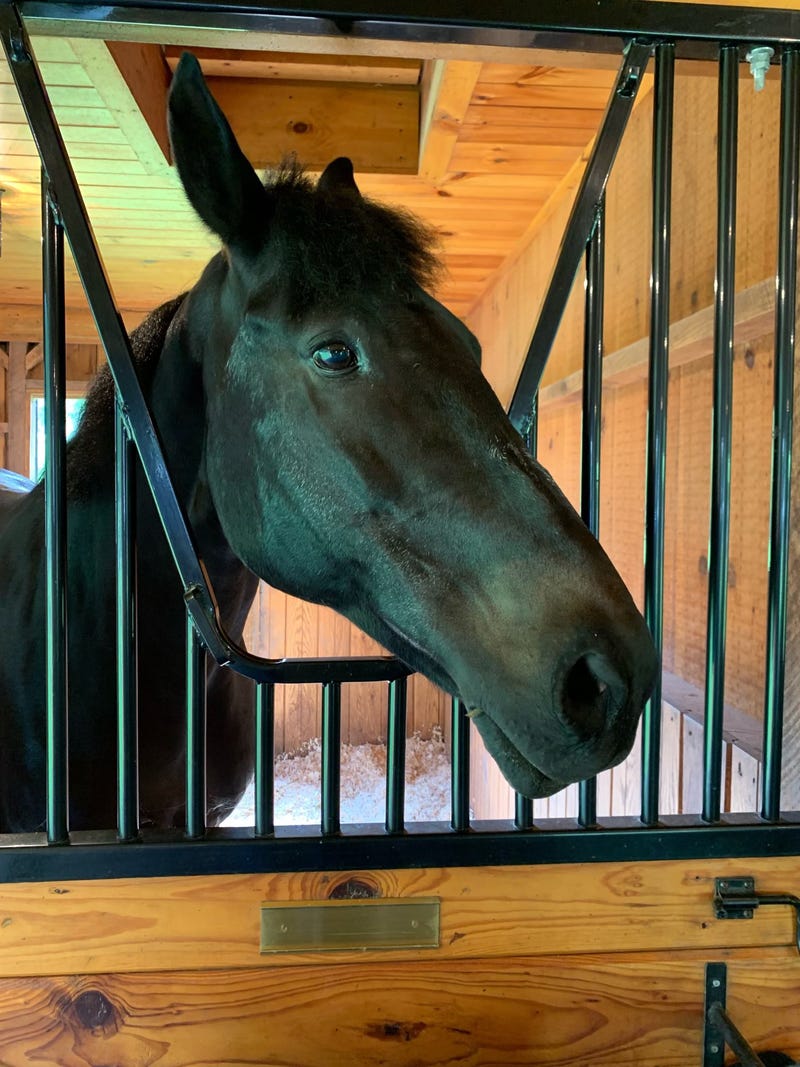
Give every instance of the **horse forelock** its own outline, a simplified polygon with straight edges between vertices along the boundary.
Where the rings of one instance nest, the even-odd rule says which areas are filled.
[[[86,497],[103,482],[97,478],[101,468],[109,468],[113,461],[113,412],[115,400],[115,388],[111,373],[107,365],[100,370],[88,391],[78,430],[68,447],[67,479],[69,492],[77,498]],[[183,294],[163,304],[148,315],[142,323],[131,332],[130,339],[134,364],[140,384],[148,394],[169,329],[187,294]]]
[[[337,304],[349,293],[358,293],[362,298],[374,294],[384,299],[387,293],[409,298],[420,288],[427,289],[434,285],[442,270],[438,252],[439,239],[435,231],[403,208],[390,207],[348,190],[324,190],[315,185],[298,163],[289,160],[264,177],[268,208],[268,249],[286,290],[290,314],[320,303]]]

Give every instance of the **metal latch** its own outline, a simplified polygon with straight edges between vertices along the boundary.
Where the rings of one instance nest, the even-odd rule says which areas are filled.
[[[795,908],[795,943],[800,953],[800,897],[789,894],[760,894],[755,891],[755,880],[752,876],[719,878],[715,879],[714,906],[716,919],[752,919],[757,908],[763,905],[787,905]]]

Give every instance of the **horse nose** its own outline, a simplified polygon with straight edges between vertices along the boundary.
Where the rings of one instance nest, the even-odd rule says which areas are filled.
[[[561,713],[564,720],[582,743],[600,737],[621,710],[627,706],[629,698],[629,686],[607,656],[600,652],[593,651],[582,654],[566,669],[561,686]]]

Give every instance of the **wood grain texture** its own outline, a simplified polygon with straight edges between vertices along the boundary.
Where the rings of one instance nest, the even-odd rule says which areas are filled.
[[[602,959],[513,958],[498,961],[472,960],[454,964],[408,962],[311,966],[289,971],[276,969],[44,978],[0,981],[0,1054],[6,1067],[21,1067],[37,1060],[75,1067],[120,1067],[259,1064],[283,1067],[410,1065],[429,1067],[458,1063],[478,1067],[535,1063],[555,1067],[624,1067],[680,1067],[699,1062],[702,1046],[704,962],[681,959],[615,962]],[[729,964],[728,1008],[756,1048],[800,1049],[800,1023],[794,1007],[800,986],[800,966],[794,961],[770,958],[761,961],[733,959]]]
[[[441,901],[441,941],[439,949],[395,950],[369,954],[369,960],[460,960],[525,955],[676,951],[694,949],[709,952],[760,946],[784,947],[794,944],[793,914],[789,907],[762,908],[747,923],[715,920],[712,905],[714,877],[753,874],[759,892],[789,892],[800,878],[800,858],[732,860],[442,869],[227,876],[6,885],[0,889],[0,977],[189,969],[252,967],[296,967],[321,960],[314,952],[260,957],[260,908],[261,901],[325,900],[343,883],[354,877],[369,884],[380,897],[439,897]],[[355,962],[366,957],[360,952],[325,952],[324,962]]]
[[[303,163],[313,169],[320,169],[340,154],[349,156],[358,172],[416,173],[418,163],[419,137],[419,96],[415,86],[382,86],[266,81],[262,79],[209,78],[208,85],[231,125],[244,153],[256,167],[274,166],[288,153],[294,152]]]

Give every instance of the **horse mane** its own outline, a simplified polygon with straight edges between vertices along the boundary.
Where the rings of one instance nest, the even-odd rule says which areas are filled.
[[[343,294],[411,296],[418,287],[426,289],[434,285],[442,270],[438,252],[439,239],[435,231],[403,208],[386,206],[348,189],[319,189],[300,164],[290,158],[264,176],[269,215],[269,249],[280,265],[281,280],[286,283],[291,315],[319,304],[341,304]]]
[[[112,468],[114,451],[113,415],[115,400],[115,387],[109,367],[105,365],[98,373],[88,391],[79,426],[67,449],[67,491],[78,499],[87,499],[102,482],[101,476]],[[182,294],[156,308],[131,333],[130,338],[135,370],[144,391],[148,395],[169,328],[186,294]]]

